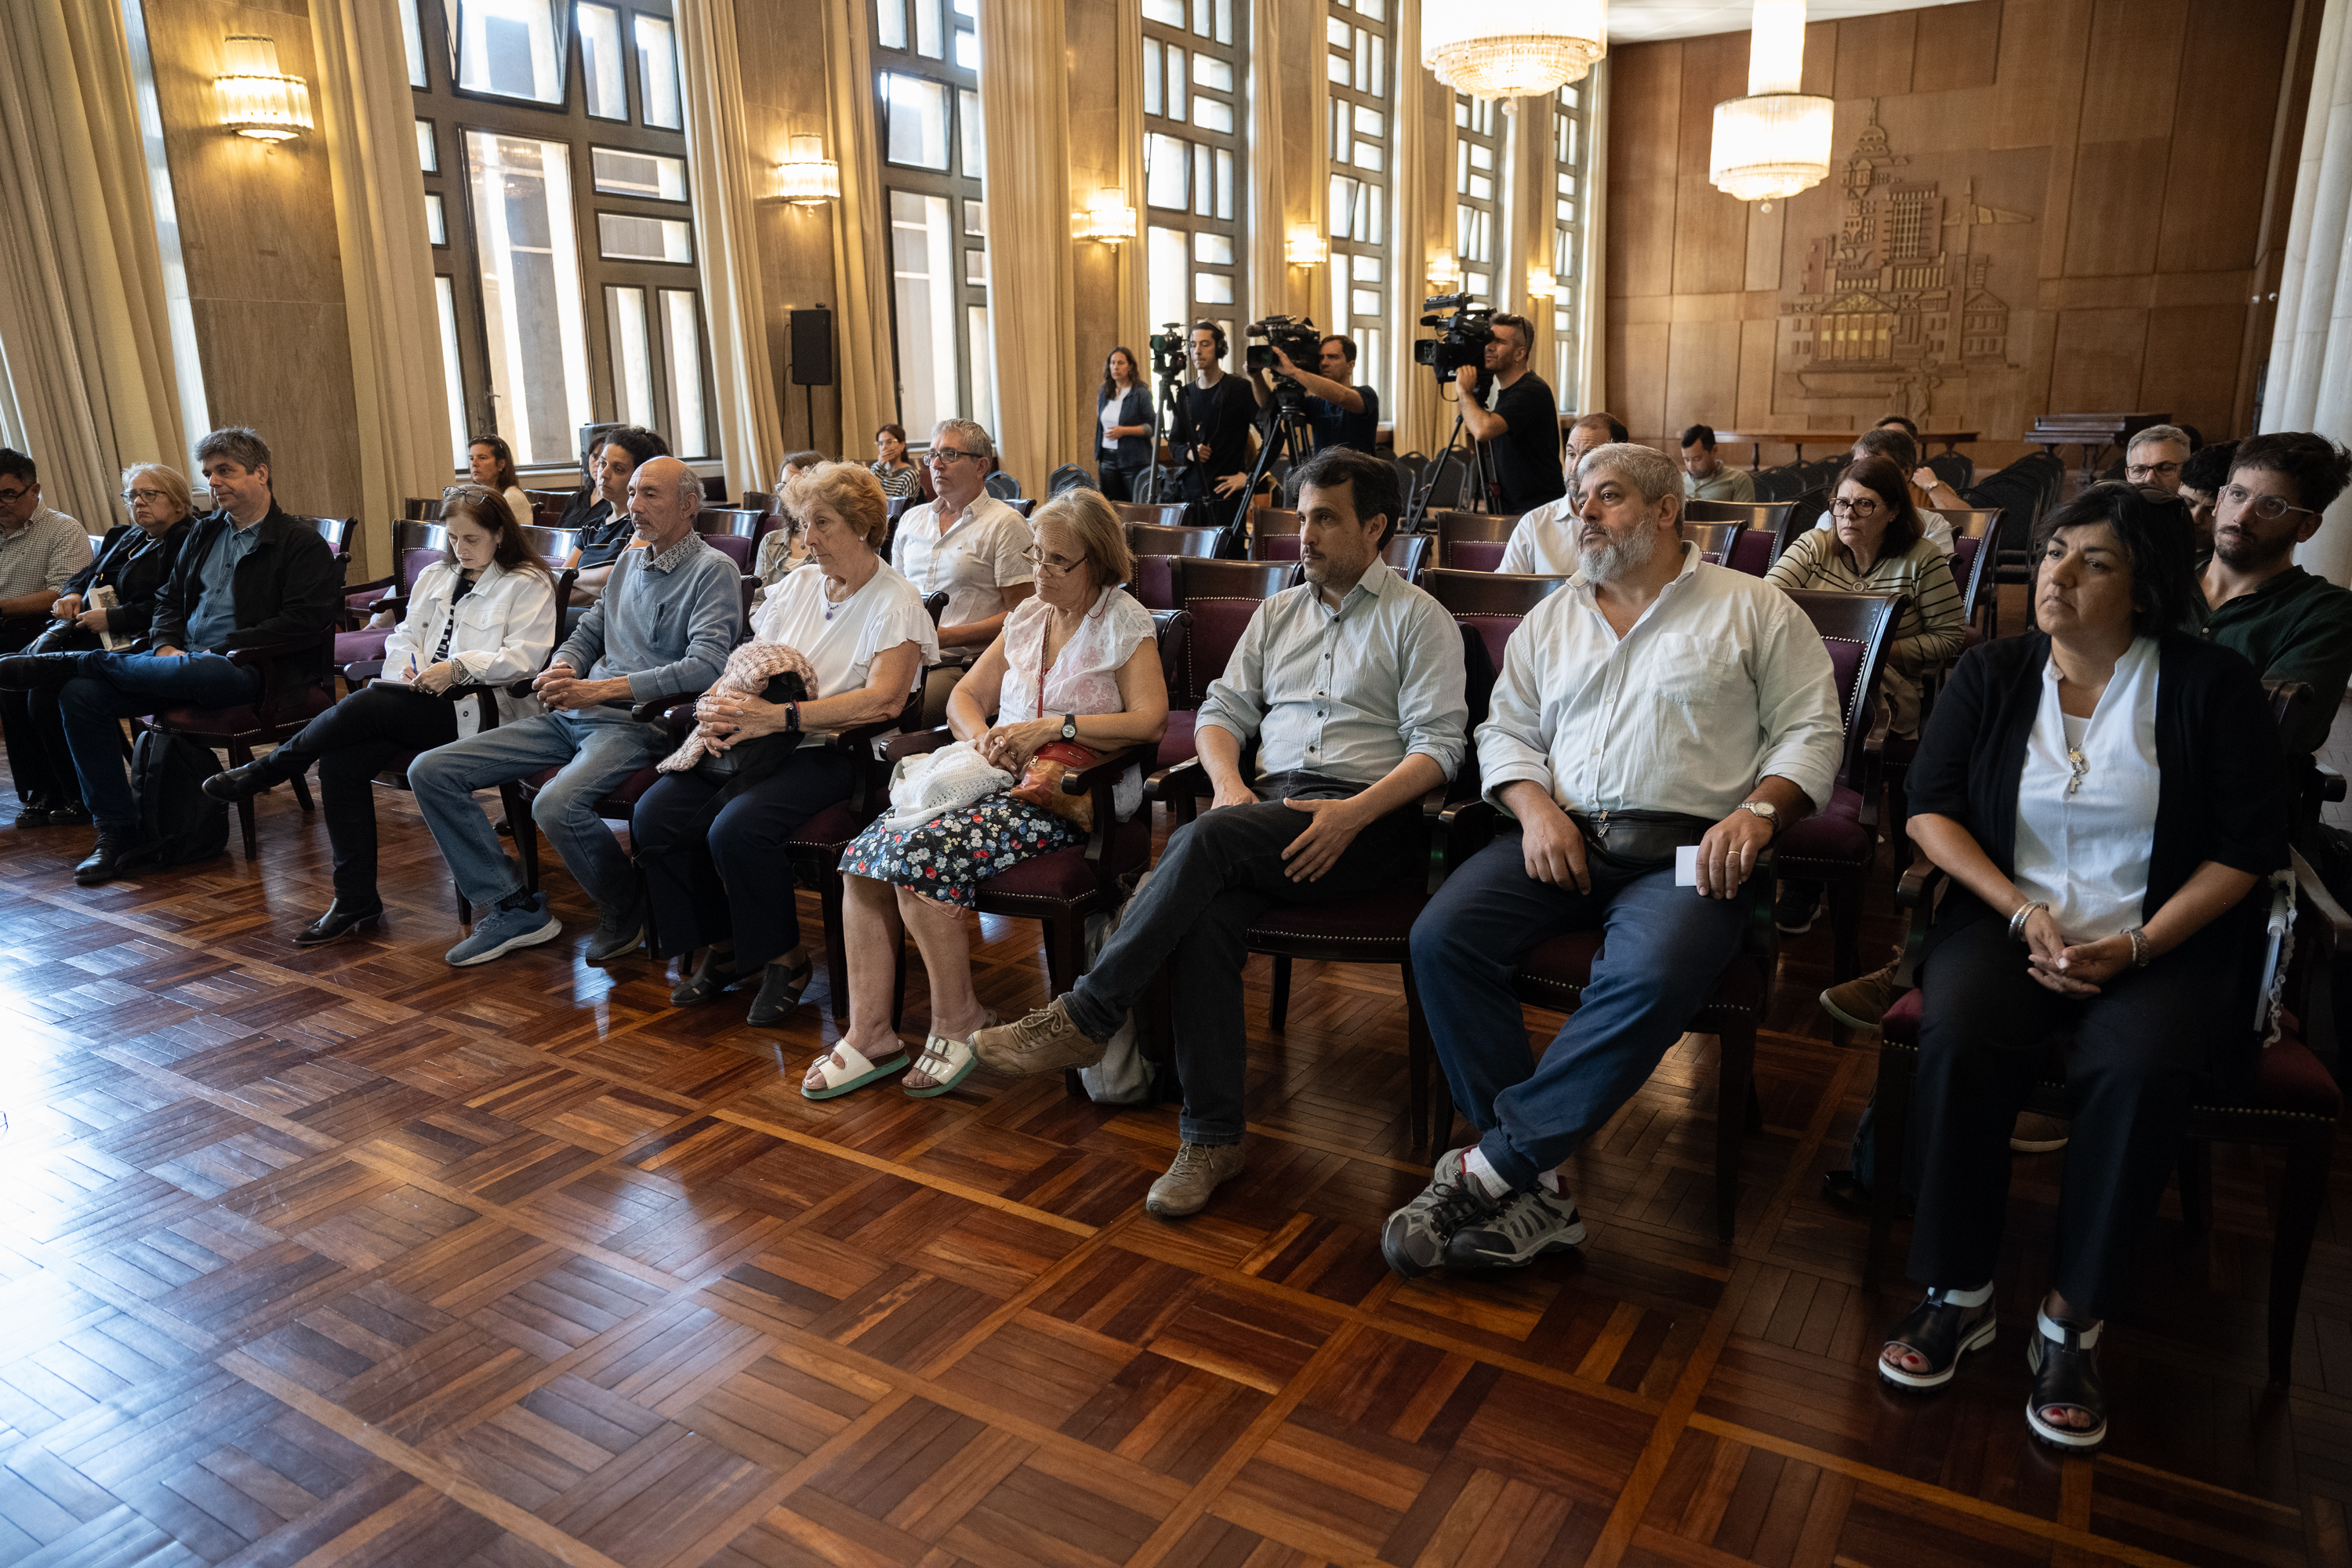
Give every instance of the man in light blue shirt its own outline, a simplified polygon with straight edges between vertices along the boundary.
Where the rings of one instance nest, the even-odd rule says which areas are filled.
[[[1147,1207],[1163,1218],[1192,1215],[1241,1167],[1246,1048],[1241,978],[1249,924],[1275,905],[1333,902],[1385,889],[1412,870],[1422,796],[1451,782],[1465,753],[1465,662],[1461,629],[1433,598],[1388,569],[1380,552],[1402,509],[1393,468],[1369,454],[1334,446],[1297,467],[1303,583],[1259,606],[1198,715],[1194,741],[1214,801],[1207,815],[1173,833],[1151,879],[1127,907],[1118,931],[1075,990],[1009,1027],[980,1030],[971,1045],[988,1067],[1023,1074],[1094,1064],[1163,963],[1180,976],[1171,1011],[1184,1103],[1177,1160],[1147,1195]],[[1243,750],[1255,738],[1259,749],[1253,775],[1243,772]]]

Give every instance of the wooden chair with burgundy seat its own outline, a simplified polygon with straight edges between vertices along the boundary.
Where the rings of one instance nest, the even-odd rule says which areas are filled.
[[[735,536],[749,541],[756,536],[767,513],[750,510],[706,506],[697,512],[694,522],[694,531],[712,540],[723,536]]]
[[[1501,541],[1464,540],[1448,545],[1441,544],[1437,569],[1495,573],[1499,567],[1508,542]]]
[[[1123,522],[1174,528],[1185,526],[1188,507],[1182,502],[1160,503],[1112,502],[1114,509]]]
[[[1210,683],[1222,675],[1234,648],[1259,603],[1295,581],[1296,563],[1230,562],[1188,556],[1174,559],[1174,605],[1187,613],[1181,689],[1177,688],[1175,666],[1162,657],[1171,679],[1171,715],[1168,728],[1147,771],[1146,797],[1159,801],[1158,776],[1193,757],[1193,722]]]
[[[1507,574],[1479,571],[1433,568],[1424,573],[1420,585],[1435,598],[1457,622],[1476,631],[1486,644],[1489,664],[1497,674],[1502,671],[1508,637],[1541,600],[1564,586],[1569,579],[1561,576]]]
[[[1392,531],[1381,552],[1384,563],[1409,582],[1417,582],[1433,555],[1433,536],[1424,533],[1402,533]]]
[[[1747,528],[1735,534],[1722,563],[1748,574],[1760,577],[1765,575],[1775,557],[1778,535],[1775,531],[1754,528]]]
[[[425,552],[433,559],[440,559],[447,549],[447,536],[445,525],[405,521],[394,526],[394,574],[359,584],[346,583],[339,625],[343,631],[360,630],[381,609],[398,606],[394,602],[404,596],[415,582],[415,575],[406,574],[406,561],[410,552]],[[354,654],[354,658],[373,657],[368,654]]]
[[[1687,523],[1737,523],[1747,529],[1777,532],[1797,504],[1793,500],[1744,502],[1690,500],[1684,502],[1683,516]]]
[[[1738,536],[1748,531],[1743,523],[1733,521],[1685,521],[1684,528],[1684,537],[1696,544],[1704,559],[1715,564],[1727,564]]]
[[[1136,563],[1136,578],[1129,588],[1140,604],[1152,611],[1179,607],[1172,563],[1178,557],[1213,558],[1222,531],[1213,528],[1168,527],[1129,521],[1124,531]]]
[[[379,614],[388,614],[394,624],[405,611],[408,599],[425,571],[446,557],[444,549],[403,549],[399,553],[396,590],[368,595],[349,595],[346,602],[354,597],[364,599],[355,615],[360,625],[334,633],[333,658],[337,669],[346,669],[354,664],[381,659],[393,626],[372,626],[363,623]]]
[[[2337,955],[2352,948],[2352,921],[2298,852],[2292,859],[2295,893],[2292,953],[2281,992],[2284,1009],[2279,1040],[2262,1050],[2253,1085],[2241,1099],[2194,1104],[2179,1167],[2180,1211],[2191,1230],[2204,1234],[2210,1226],[2210,1146],[2217,1142],[2262,1143],[2284,1148],[2270,1260],[2266,1316],[2269,1380],[2283,1386],[2290,1381],[2301,1289],[2327,1190],[2336,1128],[2343,1110],[2343,1095],[2333,1075],[2310,1048],[2309,1040],[2326,1031],[2336,1014],[2330,976]],[[1874,1168],[1881,1173],[1906,1170],[1924,1005],[1916,971],[1936,885],[1944,874],[1932,868],[1904,877],[1897,903],[1913,911],[1909,942],[1897,978],[1906,990],[1882,1021],[1874,1102]],[[1882,1179],[1874,1185],[1864,1289],[1875,1292],[1885,1277],[1886,1245],[1902,1200],[1901,1182]],[[2062,1119],[2070,1113],[2063,1075],[2065,1036],[2052,1037],[2044,1077],[2026,1109]],[[2260,884],[2250,897],[2266,897]]]
[[[311,520],[314,528],[334,554],[341,574],[347,579],[353,550],[359,535],[361,521],[358,517],[345,518],[319,518]]]
[[[1888,646],[1907,596],[1901,594],[1847,594],[1794,589],[1788,594],[1811,619],[1829,653],[1846,739],[1842,763],[1830,801],[1781,832],[1773,845],[1781,879],[1827,883],[1833,940],[1832,984],[1864,973],[1858,962],[1862,891],[1877,858],[1880,791],[1889,715],[1877,691]],[[1832,1038],[1843,1047],[1849,1031],[1833,1023]]]
[[[729,557],[741,575],[750,574],[756,553],[756,540],[748,534],[730,532],[707,534],[703,536],[706,543]]]
[[[1427,513],[1427,531],[1434,533],[1439,542],[1441,557],[1445,553],[1445,546],[1468,540],[1506,543],[1512,535],[1521,514],[1494,514],[1439,509]]]
[[[1980,539],[1995,536],[2002,509],[1993,507],[1970,509],[1927,508],[1949,523],[1956,543],[1960,539]]]
[[[287,741],[335,702],[333,653],[337,635],[331,626],[311,637],[233,648],[226,655],[234,665],[260,671],[262,687],[252,702],[224,709],[171,708],[134,721],[138,728],[190,740],[202,746],[226,750],[231,770],[252,762],[256,746],[274,745]],[[244,850],[248,862],[257,856],[253,796],[247,795],[237,802]],[[278,669],[280,659],[307,655],[314,661],[314,672],[309,679],[287,679]],[[289,782],[303,813],[314,809],[306,778],[299,774]]]

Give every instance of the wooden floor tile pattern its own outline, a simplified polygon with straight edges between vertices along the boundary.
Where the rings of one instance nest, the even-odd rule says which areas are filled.
[[[2328,1209],[2299,1322],[2295,1386],[2264,1387],[2262,1310],[2276,1163],[2234,1149],[2217,1160],[2217,1233],[2191,1239],[2168,1198],[2135,1309],[2107,1342],[2116,1433],[2098,1458],[2061,1460],[2026,1438],[2021,1352],[2063,1156],[2020,1162],[1998,1343],[1941,1396],[1896,1398],[1871,1374],[1872,1349],[1906,1300],[1859,1288],[1863,1224],[1819,1198],[1869,1092],[1872,1054],[1832,1048],[1814,1008],[1828,931],[1790,942],[1758,1064],[1766,1131],[1747,1141],[1738,1242],[1712,1239],[1713,1045],[1690,1038],[1566,1171],[1592,1231],[1582,1252],[1510,1277],[1398,1280],[1378,1256],[1379,1222],[1427,1178],[1405,1146],[1403,1003],[1391,972],[1299,964],[1286,1032],[1266,1024],[1265,960],[1252,964],[1249,1167],[1192,1223],[1155,1222],[1139,1201],[1176,1145],[1173,1113],[1095,1109],[1049,1082],[976,1075],[951,1096],[917,1102],[887,1089],[812,1103],[796,1081],[833,1029],[812,1000],[780,1031],[745,1026],[743,997],[682,1013],[652,963],[584,963],[588,910],[559,870],[551,879],[566,939],[472,972],[439,959],[457,934],[446,876],[406,798],[383,797],[386,931],[311,953],[286,940],[329,899],[324,831],[278,791],[261,801],[263,852],[81,891],[67,877],[85,832],[7,834],[0,905],[0,1564],[616,1566],[1161,1564],[1161,1568],[1768,1563],[1873,1568],[1938,1563],[2352,1564],[2352,1258]],[[993,919],[974,926],[980,995],[1008,1016],[1044,999],[1036,928]],[[1874,952],[1893,930],[1882,889],[1869,905]],[[908,1027],[926,1016],[918,965]]]

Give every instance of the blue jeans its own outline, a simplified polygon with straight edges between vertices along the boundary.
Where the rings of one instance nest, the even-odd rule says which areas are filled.
[[[410,787],[463,896],[485,909],[522,889],[523,880],[473,796],[473,792],[556,766],[562,769],[535,797],[532,815],[578,883],[604,911],[625,909],[635,899],[631,862],[595,810],[595,802],[632,773],[656,760],[668,749],[668,735],[658,726],[598,715],[548,712],[488,730],[417,755],[407,772]]]
[[[57,689],[58,708],[83,799],[100,831],[136,832],[140,813],[123,761],[120,720],[176,707],[228,708],[254,701],[260,692],[261,672],[238,667],[224,655],[203,653],[167,656],[94,650],[81,655],[78,674]]]
[[[1750,905],[1747,897],[1714,900],[1675,884],[1672,867],[1639,875],[1590,855],[1591,894],[1538,882],[1526,874],[1520,837],[1506,833],[1454,872],[1414,925],[1410,953],[1429,1026],[1455,1104],[1481,1132],[1480,1147],[1492,1167],[1517,1190],[1528,1189],[1599,1131],[1641,1085],[1710,996],[1717,978],[1738,951]],[[1548,938],[1599,926],[1605,940],[1578,1007],[1537,1065],[1533,1058],[1512,977],[1528,953]]]

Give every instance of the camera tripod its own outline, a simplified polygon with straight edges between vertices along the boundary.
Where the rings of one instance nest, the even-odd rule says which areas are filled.
[[[1488,471],[1490,460],[1475,439],[1468,437],[1457,397],[1457,412],[1446,445],[1424,470],[1425,475],[1443,476],[1446,462],[1460,444],[1466,455],[1465,466],[1474,504],[1471,510],[1492,510],[1488,503],[1492,476]],[[1423,531],[1435,478],[1415,487],[1417,490],[1408,509],[1401,532]]]
[[[1278,374],[1273,378],[1274,400],[1269,410],[1271,420],[1232,518],[1220,538],[1217,552],[1220,557],[1239,560],[1247,556],[1247,521],[1259,485],[1279,452],[1293,465],[1305,459],[1313,450],[1311,429],[1303,408],[1304,392],[1297,382]]]
[[[1150,452],[1152,458],[1143,480],[1139,501],[1156,502],[1160,500],[1162,468],[1158,458],[1163,418],[1174,459],[1170,484],[1179,498],[1189,501],[1192,498],[1183,494],[1194,472],[1191,422],[1182,394],[1182,382],[1175,372],[1165,372],[1160,376],[1158,402],[1153,405]]]

